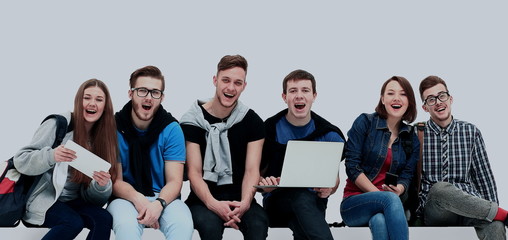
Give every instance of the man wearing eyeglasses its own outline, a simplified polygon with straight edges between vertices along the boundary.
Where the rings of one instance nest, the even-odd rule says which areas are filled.
[[[182,130],[175,118],[162,107],[161,103],[164,98],[165,80],[160,70],[153,66],[146,66],[135,71],[131,74],[129,96],[131,100],[115,115],[118,132],[120,159],[118,176],[113,185],[113,193],[116,198],[108,206],[108,211],[113,215],[113,229],[115,233],[115,239],[141,239],[144,227],[149,227],[161,230],[167,239],[191,239],[193,231],[192,217],[190,211],[184,202],[180,200],[180,195],[183,179],[184,164],[186,160],[185,142]]]
[[[496,185],[480,130],[473,124],[453,118],[451,111],[453,99],[449,92],[445,81],[436,76],[430,76],[421,81],[419,89],[423,103],[423,109],[430,114],[430,118],[427,122],[424,132],[422,159],[422,168],[421,191],[419,195],[420,204],[417,213],[422,216],[425,224],[433,226],[474,226],[479,239],[506,239],[507,211],[498,206],[498,197]]]

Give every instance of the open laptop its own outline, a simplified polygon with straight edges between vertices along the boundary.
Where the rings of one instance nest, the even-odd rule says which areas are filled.
[[[337,177],[339,173],[339,166],[344,146],[343,142],[302,141],[295,141],[293,140],[288,142],[281,174],[279,185],[264,185],[266,186],[257,185],[254,187],[261,188],[299,187],[314,188],[329,188],[335,186]]]

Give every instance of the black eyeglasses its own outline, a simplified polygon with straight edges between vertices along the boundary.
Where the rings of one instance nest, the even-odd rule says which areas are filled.
[[[149,92],[151,94],[152,98],[156,99],[160,99],[162,97],[163,93],[161,90],[155,89],[150,90],[146,88],[142,87],[140,88],[131,88],[131,91],[136,91],[138,97],[144,97],[148,96]]]
[[[448,100],[450,96],[449,93],[450,92],[441,92],[436,96],[432,96],[432,95],[427,97],[424,102],[426,104],[429,106],[432,106],[436,104],[438,99],[442,102],[444,102]]]

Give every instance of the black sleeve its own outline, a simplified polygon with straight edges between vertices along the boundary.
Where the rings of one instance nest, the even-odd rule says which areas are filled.
[[[206,141],[205,135],[206,131],[205,130],[201,128],[196,126],[190,125],[181,124],[181,127],[184,134],[185,140],[191,142],[195,143],[200,144]]]
[[[248,142],[256,141],[265,138],[265,134],[264,123],[262,119],[251,109],[250,109],[244,119],[246,123],[247,129],[246,128],[247,133],[246,137]]]

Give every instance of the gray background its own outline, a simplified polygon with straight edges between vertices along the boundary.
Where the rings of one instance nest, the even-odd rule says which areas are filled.
[[[248,86],[240,99],[265,119],[285,107],[281,97],[281,83],[284,76],[298,67],[314,74],[318,82],[318,97],[312,109],[339,127],[346,133],[355,118],[362,112],[372,112],[378,100],[381,84],[393,75],[403,76],[410,80],[416,92],[420,81],[428,75],[437,75],[446,80],[454,98],[453,111],[455,117],[472,122],[482,130],[497,183],[501,206],[507,207],[508,192],[504,186],[507,181],[505,152],[507,129],[503,123],[507,116],[501,102],[504,98],[508,51],[506,29],[507,18],[505,1],[321,1],[194,1],[180,2],[144,1],[94,1],[80,2],[60,1],[5,1],[0,4],[0,65],[2,84],[0,99],[2,103],[0,159],[6,159],[29,141],[40,122],[46,115],[72,110],[74,95],[79,85],[89,78],[99,78],[107,83],[112,94],[115,110],[119,110],[127,100],[128,78],[132,71],[146,65],[157,65],[168,79],[164,107],[179,119],[196,98],[209,98],[213,93],[212,77],[215,73],[218,60],[225,54],[240,54],[246,57],[250,65],[247,76]],[[455,238],[461,234],[474,239],[474,232],[470,228],[446,231],[438,230],[411,230],[411,239],[427,237],[433,233],[444,239]],[[346,175],[342,172],[342,182],[338,193],[330,198],[327,218],[329,222],[340,221],[339,206]],[[22,233],[21,238],[41,238],[43,230],[25,230],[1,229],[8,238]],[[369,239],[369,232],[361,229],[334,230],[334,235]],[[285,230],[270,230],[271,239],[290,238],[290,233]],[[428,114],[419,108],[418,121],[428,120]],[[237,234],[228,230],[226,238],[235,239]],[[183,198],[188,195],[187,183],[182,190]]]

